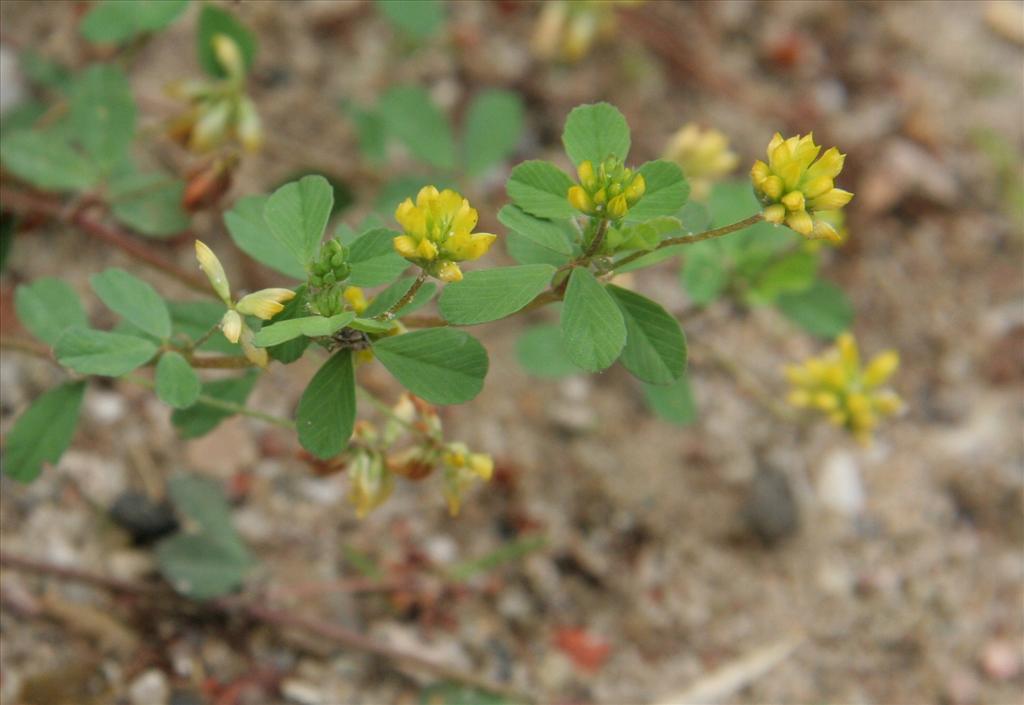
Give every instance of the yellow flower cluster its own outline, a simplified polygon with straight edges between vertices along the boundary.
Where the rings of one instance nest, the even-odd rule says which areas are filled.
[[[897,394],[884,386],[899,365],[898,352],[890,350],[882,352],[862,368],[858,347],[852,335],[844,333],[836,340],[836,346],[820,357],[812,358],[799,365],[787,366],[785,373],[793,388],[788,397],[789,402],[796,407],[814,409],[826,414],[834,424],[847,428],[861,442],[869,442],[874,429],[881,418],[895,414],[903,408],[903,402]]]
[[[394,238],[394,247],[399,254],[420,266],[429,273],[446,282],[462,280],[462,273],[457,262],[477,259],[486,253],[495,240],[497,235],[486,233],[472,233],[478,221],[477,211],[458,193],[449,189],[440,192],[433,186],[426,186],[419,191],[415,204],[408,198],[397,207],[394,216],[403,229],[403,234]]]
[[[691,196],[698,200],[703,200],[709,195],[711,183],[735,169],[739,161],[738,155],[729,149],[729,142],[725,134],[715,129],[702,130],[696,123],[687,123],[670,138],[665,154],[665,158],[678,164],[691,185]]]
[[[768,222],[786,225],[803,236],[814,239],[840,240],[835,228],[818,214],[823,211],[838,211],[853,198],[853,193],[834,187],[834,180],[842,170],[845,158],[835,147],[830,148],[815,161],[821,148],[814,143],[812,134],[784,139],[776,132],[767,149],[768,162],[756,161],[750,173],[755,192],[764,206],[763,215]]]
[[[577,165],[578,184],[571,185],[567,192],[568,201],[576,209],[590,216],[605,217],[618,220],[626,215],[630,207],[636,204],[645,193],[646,185],[644,176],[624,166],[620,159],[609,157],[595,169],[592,161],[586,160]]]
[[[244,296],[236,302],[231,297],[230,285],[225,272],[218,258],[208,246],[197,239],[195,243],[196,254],[200,267],[207,276],[214,290],[228,308],[221,320],[220,327],[225,337],[232,343],[239,343],[246,357],[255,364],[264,367],[269,363],[267,349],[255,347],[253,343],[254,333],[245,321],[244,316],[251,315],[267,321],[284,309],[284,303],[296,296],[292,290],[281,288],[267,288]]]
[[[241,51],[236,42],[226,35],[218,34],[213,39],[215,57],[228,75],[226,79],[214,81],[196,81],[174,84],[169,89],[171,96],[189,101],[190,108],[171,122],[168,131],[171,137],[195,152],[208,152],[233,139],[238,141],[247,151],[256,152],[263,146],[264,134],[261,121],[253,102],[245,93],[245,66]]]

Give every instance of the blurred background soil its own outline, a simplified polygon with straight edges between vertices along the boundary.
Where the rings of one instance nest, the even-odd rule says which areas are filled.
[[[807,132],[849,154],[840,185],[858,194],[848,209],[849,244],[828,256],[826,268],[857,306],[855,331],[866,354],[896,347],[903,359],[894,384],[909,406],[866,450],[824,424],[801,429],[778,422],[700,350],[709,343],[782,399],[781,365],[822,349],[771,309],[740,310],[724,301],[685,322],[700,420],[683,430],[651,418],[636,384],[621,370],[551,382],[530,378],[515,361],[514,342],[526,323],[551,319],[549,311],[475,329],[492,356],[485,390],[474,402],[442,411],[448,435],[496,456],[497,480],[474,491],[458,519],[449,518],[436,488],[403,482],[388,503],[361,522],[345,500],[345,476],[318,477],[297,455],[293,435],[238,417],[198,441],[180,441],[169,422],[170,410],[146,391],[126,385],[92,384],[75,443],[59,464],[27,488],[3,479],[0,521],[3,550],[139,581],[153,574],[152,554],[132,547],[104,510],[126,488],[158,491],[166,475],[189,469],[222,481],[236,499],[235,523],[260,561],[249,582],[268,602],[317,619],[346,624],[386,642],[521,687],[548,703],[668,703],[719,669],[738,663],[740,676],[712,697],[734,703],[1018,703],[1024,701],[1024,532],[1021,423],[1024,370],[1024,260],[1019,188],[1024,118],[1024,6],[1019,3],[649,2],[619,12],[615,37],[572,66],[540,62],[528,52],[540,6],[499,1],[450,3],[446,32],[425,45],[409,46],[367,2],[230,3],[262,42],[252,90],[270,136],[264,154],[243,163],[231,197],[266,191],[301,169],[324,172],[348,182],[357,198],[343,220],[359,224],[385,174],[365,174],[342,99],[367,103],[393,83],[420,83],[457,116],[475,89],[497,85],[522,92],[528,128],[516,157],[562,159],[558,140],[565,115],[576,103],[611,100],[633,128],[633,162],[658,157],[672,132],[692,120],[727,132],[746,170],[775,132]],[[356,651],[335,648],[303,635],[196,617],[140,617],[106,593],[4,570],[0,624],[0,695],[4,703],[70,700],[145,703],[414,703],[425,681]],[[82,293],[94,321],[109,317],[88,290],[88,277],[108,266],[136,264],[69,229],[51,226],[17,239],[2,285],[2,330],[18,333],[11,295],[16,284],[44,275],[60,276]],[[133,57],[132,78],[146,128],[171,114],[162,86],[195,74],[193,10]],[[0,7],[3,43],[74,63],[89,55],[76,30],[78,3],[5,2]],[[57,376],[47,363],[5,351],[0,362],[3,428]],[[290,417],[316,359],[272,367],[249,400],[255,408]],[[193,228],[222,255],[232,279],[250,289],[274,283],[269,271],[244,262],[216,217],[202,215]],[[459,584],[443,579],[444,568],[537,535],[545,545]],[[681,313],[688,306],[672,264],[635,273],[628,283]],[[504,201],[504,171],[464,189],[481,214],[482,229],[503,232],[494,216]],[[354,591],[361,556],[409,584],[390,591]],[[34,619],[15,607],[42,597],[66,607],[67,619]],[[381,367],[362,367],[360,381],[392,400],[399,391]],[[151,245],[191,268],[191,240]],[[169,295],[187,293],[148,271],[144,276]],[[155,152],[183,163],[171,145],[158,141]]]

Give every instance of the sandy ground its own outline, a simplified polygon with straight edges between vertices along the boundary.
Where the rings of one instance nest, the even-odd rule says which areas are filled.
[[[500,480],[476,492],[458,520],[448,519],[436,488],[404,484],[382,509],[360,522],[344,500],[344,476],[317,478],[292,454],[293,438],[251,420],[233,419],[202,440],[178,441],[164,406],[139,388],[92,384],[76,442],[57,467],[27,488],[3,480],[0,519],[4,550],[139,580],[153,571],[151,554],[131,547],[102,511],[126,487],[153,488],[174,471],[192,470],[248,489],[234,520],[261,562],[250,581],[286,608],[353,626],[380,639],[522,687],[548,703],[667,703],[718,669],[740,663],[739,683],[717,697],[729,703],[1012,703],[1024,700],[1024,484],[1021,440],[1024,324],[1021,214],[1006,206],[996,165],[976,144],[980,130],[997,134],[1019,168],[1024,139],[1024,54],[1006,36],[1005,8],[983,3],[649,3],[623,16],[617,40],[572,68],[535,64],[525,48],[537,9],[504,3],[452,2],[451,40],[411,51],[367,5],[310,4],[245,3],[237,10],[262,38],[256,99],[274,137],[264,157],[245,163],[234,193],[260,192],[301,167],[347,175],[358,158],[351,126],[336,106],[341,98],[367,101],[391,82],[422,80],[453,110],[479,85],[517,87],[528,99],[528,131],[519,158],[554,155],[562,117],[576,103],[606,98],[618,104],[633,125],[635,159],[657,156],[668,135],[689,119],[718,125],[749,165],[775,130],[807,131],[850,154],[843,185],[859,195],[849,209],[850,244],[828,257],[826,271],[857,305],[856,334],[867,352],[894,346],[904,361],[895,383],[910,408],[866,450],[826,426],[781,425],[710,361],[708,345],[740,363],[774,395],[784,393],[778,367],[820,348],[771,310],[740,311],[723,302],[687,324],[700,421],[680,431],[648,416],[639,389],[622,370],[557,382],[531,380],[515,362],[514,343],[526,320],[477,328],[491,355],[491,372],[480,398],[443,414],[449,434],[496,455]],[[154,681],[175,687],[175,702],[214,702],[215,685],[252,681],[236,702],[349,703],[416,702],[422,682],[373,659],[289,634],[109,609],[109,595],[4,571],[1,583],[8,595],[47,593],[112,614],[136,641],[97,649],[88,629],[0,612],[0,701],[43,702],[39,683],[62,681],[80,695],[95,686],[107,698],[145,697]],[[10,296],[18,283],[43,275],[61,275],[85,295],[90,274],[129,260],[56,226],[18,240],[2,284],[3,331],[18,333]],[[192,14],[141,51],[132,73],[148,120],[165,114],[159,85],[192,70]],[[70,5],[7,2],[0,10],[4,36],[67,60],[77,56]],[[6,351],[0,361],[3,427],[57,377],[50,366]],[[797,498],[800,530],[768,547],[747,527],[752,495],[764,511],[785,512],[772,493],[752,492],[772,472]],[[490,552],[522,534],[546,537],[545,547],[458,587],[444,584],[436,569]],[[253,407],[289,415],[316,362],[273,367],[251,398]],[[354,593],[332,587],[354,575],[353,548],[396,574],[416,576],[418,590],[394,595]],[[630,282],[680,312],[688,305],[670,264]],[[500,175],[468,190],[489,228],[503,200]],[[565,642],[575,629],[608,656],[589,671]],[[360,372],[364,384],[391,397],[398,391],[381,368],[369,365]],[[268,282],[267,272],[243,264],[229,260],[233,275],[252,287]],[[195,227],[228,252],[229,240],[215,220],[203,216]],[[157,246],[186,264],[189,243]],[[183,293],[156,274],[150,279],[170,295]],[[266,670],[278,688],[262,689],[257,675]],[[96,322],[110,317],[87,295]],[[371,180],[354,184],[360,196],[373,193]],[[183,157],[160,145],[164,159]],[[757,676],[759,655],[771,666]]]

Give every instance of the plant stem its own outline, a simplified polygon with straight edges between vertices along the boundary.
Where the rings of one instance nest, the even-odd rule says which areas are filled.
[[[0,202],[6,208],[22,214],[37,213],[71,226],[76,227],[90,236],[120,249],[130,256],[175,279],[192,289],[207,295],[212,295],[208,282],[202,277],[185,270],[154,252],[152,246],[137,240],[124,230],[107,224],[91,216],[85,208],[67,209],[60,200],[41,196],[17,189],[0,188]]]
[[[375,318],[386,321],[394,319],[395,314],[411,302],[413,298],[425,282],[428,275],[425,270],[421,270],[419,275],[406,293],[386,311]]]
[[[274,425],[295,431],[295,423],[288,419],[261,412],[240,404],[201,394],[197,398],[196,403],[216,408],[246,416]],[[132,374],[128,374],[118,378],[150,389],[155,389],[155,383],[147,378]]]
[[[598,252],[605,238],[609,223],[606,218],[602,218],[599,223],[595,235],[586,251],[580,260],[583,262],[587,262]]]
[[[320,619],[308,618],[268,606],[260,598],[246,597],[222,597],[202,604],[223,614],[237,613],[253,621],[281,630],[301,630],[346,648],[378,656],[388,662],[424,670],[440,678],[463,683],[522,702],[536,702],[536,698],[515,688],[469,671],[464,671],[412,652],[395,649],[351,629]],[[133,596],[154,598],[153,605],[165,605],[169,603],[182,607],[191,603],[159,585],[125,581],[80,569],[56,565],[0,551],[0,566],[8,569],[87,585]]]
[[[617,269],[628,263],[632,262],[655,251],[676,245],[691,244],[724,236],[763,221],[763,215],[759,212],[735,223],[696,234],[677,237],[665,240],[652,250],[636,252],[614,263],[610,271]]]

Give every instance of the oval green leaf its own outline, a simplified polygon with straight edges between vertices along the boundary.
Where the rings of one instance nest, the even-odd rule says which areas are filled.
[[[93,289],[106,306],[137,328],[159,339],[167,339],[171,333],[171,317],[165,302],[151,285],[124,270],[116,268],[110,268],[101,273],[93,276],[89,279]]]
[[[333,189],[323,176],[311,175],[281,186],[269,197],[264,208],[264,219],[276,239],[292,254],[293,258],[305,267],[313,260],[317,253],[333,204]]]
[[[590,272],[581,268],[574,268],[570,277],[561,314],[561,329],[563,346],[570,360],[582,369],[593,372],[602,370],[612,365],[619,356],[626,342],[626,328],[620,308],[612,297]]]
[[[106,376],[118,376],[128,373],[149,361],[158,351],[157,345],[150,340],[138,337],[78,327],[74,327],[65,331],[58,340],[54,348],[58,361],[63,365],[79,373]]]
[[[625,219],[629,222],[642,222],[658,216],[676,216],[685,204],[689,195],[690,187],[681,170],[676,164],[663,160],[646,162],[638,169],[645,181],[645,192],[641,199],[628,211]]]
[[[85,381],[62,384],[39,396],[18,419],[6,435],[3,456],[3,472],[15,480],[25,483],[33,481],[40,473],[44,462],[56,463],[71,442],[78,419],[85,388]]]
[[[523,210],[537,217],[557,219],[570,218],[578,214],[568,201],[567,193],[573,182],[565,173],[549,162],[537,160],[531,160],[519,164],[512,171],[507,184],[507,192],[512,201]]]
[[[232,208],[224,214],[224,222],[235,244],[247,254],[266,266],[287,276],[297,279],[305,279],[307,274],[304,266],[281,241],[277,239],[264,219],[264,212],[269,196],[247,196],[236,201]]]
[[[373,347],[376,357],[409,391],[434,404],[457,404],[471,400],[481,391],[488,369],[488,356],[482,345],[466,332],[447,328],[433,328],[382,339],[375,342]]]
[[[182,355],[173,351],[168,351],[162,355],[156,367],[155,376],[156,391],[159,398],[170,406],[177,409],[186,408],[194,404],[200,395],[201,383],[196,373]]]
[[[280,344],[301,336],[312,337],[329,336],[344,327],[355,318],[355,314],[351,312],[344,312],[331,317],[317,316],[309,316],[282,321],[262,328],[254,337],[254,344],[259,347],[268,347]]]
[[[621,310],[627,331],[626,342],[619,361],[635,376],[646,383],[669,385],[686,372],[687,348],[684,334],[677,321],[659,304],[632,291],[608,284],[607,289],[612,295]]]
[[[559,378],[582,373],[581,369],[574,365],[565,352],[561,338],[560,327],[555,324],[547,324],[530,328],[516,342],[517,357],[521,365],[532,375],[544,378]]]
[[[297,410],[296,423],[300,443],[308,452],[321,459],[330,458],[340,453],[346,447],[354,426],[356,410],[354,373],[351,350],[341,350],[328,359],[312,379],[303,394]]]
[[[498,220],[510,230],[540,246],[561,254],[568,255],[572,254],[572,245],[567,227],[563,224],[544,219],[536,218],[514,205],[506,205],[498,212]]]
[[[575,166],[585,160],[590,160],[596,166],[611,155],[623,161],[629,153],[631,139],[629,127],[625,118],[620,111],[609,103],[600,103],[577,106],[568,115],[565,123],[562,139],[566,152]]]
[[[77,293],[65,282],[55,278],[45,277],[17,287],[15,294],[15,307],[19,320],[34,336],[52,346],[57,342],[63,332],[69,328],[78,326],[85,327],[89,324]]]
[[[519,311],[547,288],[556,269],[546,263],[513,267],[505,267],[467,273],[461,281],[447,285],[440,296],[438,304],[441,315],[449,322],[458,325],[472,325],[498,320]]]

